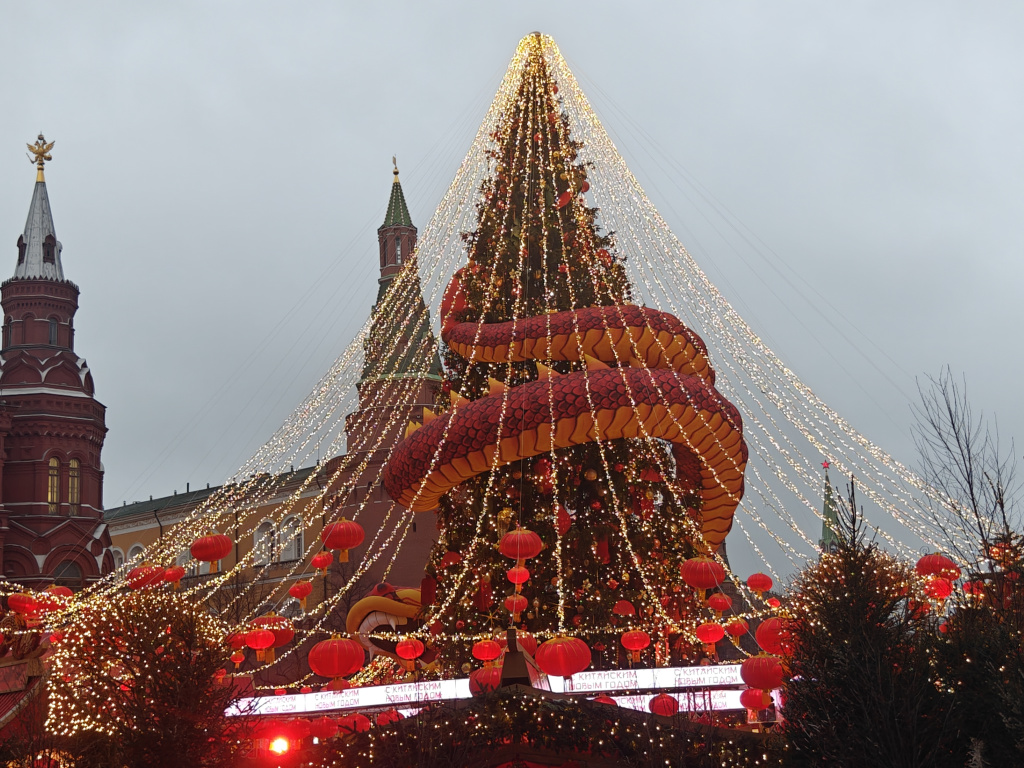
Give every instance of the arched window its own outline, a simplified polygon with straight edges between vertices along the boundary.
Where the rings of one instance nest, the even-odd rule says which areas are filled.
[[[48,511],[52,514],[58,513],[59,509],[60,473],[60,463],[58,458],[52,456],[48,463],[48,489],[47,493],[48,505]]]
[[[53,235],[47,235],[43,243],[43,263],[55,264],[56,245],[56,241]]]
[[[79,589],[82,585],[82,572],[78,565],[70,561],[64,561],[58,565],[54,572],[53,576],[55,584]]]
[[[12,345],[12,326],[13,322],[11,317],[6,317],[3,329],[3,347],[6,348]]]
[[[257,529],[254,535],[254,565],[265,565],[270,563],[275,549],[275,529],[272,522],[266,521],[261,524]]]
[[[144,551],[144,547],[141,544],[137,543],[131,546],[129,550],[127,555],[127,559],[129,562],[134,560],[142,555]]]
[[[58,320],[50,317],[49,322],[49,339],[48,343],[51,345],[57,345],[58,341]]]
[[[17,244],[18,250],[18,265],[23,264],[25,260],[26,250],[26,244],[23,236],[19,236]]]
[[[80,510],[81,484],[81,477],[80,460],[73,458],[69,462],[68,499],[70,510],[70,516],[78,515]]]
[[[402,262],[402,244],[400,236],[396,236],[395,241],[395,248],[396,264],[400,265]]]
[[[120,549],[116,548],[112,548],[111,551],[112,556],[115,570],[123,566],[125,560],[124,555]]]
[[[298,560],[303,550],[303,535],[301,519],[295,516],[290,516],[282,522],[279,535],[280,545],[280,553],[279,560],[283,562]]]

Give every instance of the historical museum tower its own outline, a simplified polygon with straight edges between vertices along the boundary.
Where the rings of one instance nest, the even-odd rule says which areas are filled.
[[[0,301],[4,314],[0,369],[0,569],[5,578],[39,588],[55,582],[74,587],[84,586],[112,568],[109,535],[102,520],[102,466],[100,458],[105,435],[105,407],[95,399],[93,379],[85,360],[75,352],[73,319],[78,307],[79,288],[64,276],[61,245],[56,236],[43,170],[53,144],[40,137],[30,148],[37,162],[38,172],[24,233],[17,241],[17,262],[13,276],[0,286]]]

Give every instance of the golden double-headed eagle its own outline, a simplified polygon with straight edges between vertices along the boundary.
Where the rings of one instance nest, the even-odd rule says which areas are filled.
[[[41,176],[44,168],[44,162],[52,160],[52,156],[49,154],[55,143],[56,142],[46,142],[44,135],[40,133],[35,144],[26,144],[30,153],[29,159],[36,164]]]

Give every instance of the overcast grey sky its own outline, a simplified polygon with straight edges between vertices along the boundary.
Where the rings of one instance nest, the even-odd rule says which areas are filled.
[[[468,146],[520,37],[535,29],[553,36],[630,166],[674,230],[737,308],[802,378],[861,431],[907,463],[915,459],[908,428],[916,377],[947,365],[966,375],[974,404],[998,415],[1004,437],[1024,436],[1020,345],[1024,184],[1024,6],[1015,2],[579,2],[346,2],[4,3],[0,9],[0,241],[0,275],[12,274],[35,175],[23,148],[40,130],[57,143],[47,179],[66,275],[82,289],[76,345],[91,366],[110,430],[104,451],[107,506],[225,480],[274,430],[352,338],[376,294],[376,233],[388,198],[391,154],[398,154],[407,199],[416,225],[424,227]]]

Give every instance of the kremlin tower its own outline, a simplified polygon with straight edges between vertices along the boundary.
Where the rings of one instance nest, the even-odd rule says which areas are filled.
[[[102,467],[100,456],[105,434],[105,407],[95,399],[93,379],[85,360],[75,352],[73,319],[78,307],[79,288],[64,277],[61,243],[57,240],[43,171],[52,145],[42,137],[29,147],[37,161],[38,172],[24,233],[17,241],[17,261],[13,276],[0,286],[0,301],[4,314],[0,360],[0,572],[5,578],[40,589],[54,582],[77,589],[113,568],[109,535],[102,519]]]

